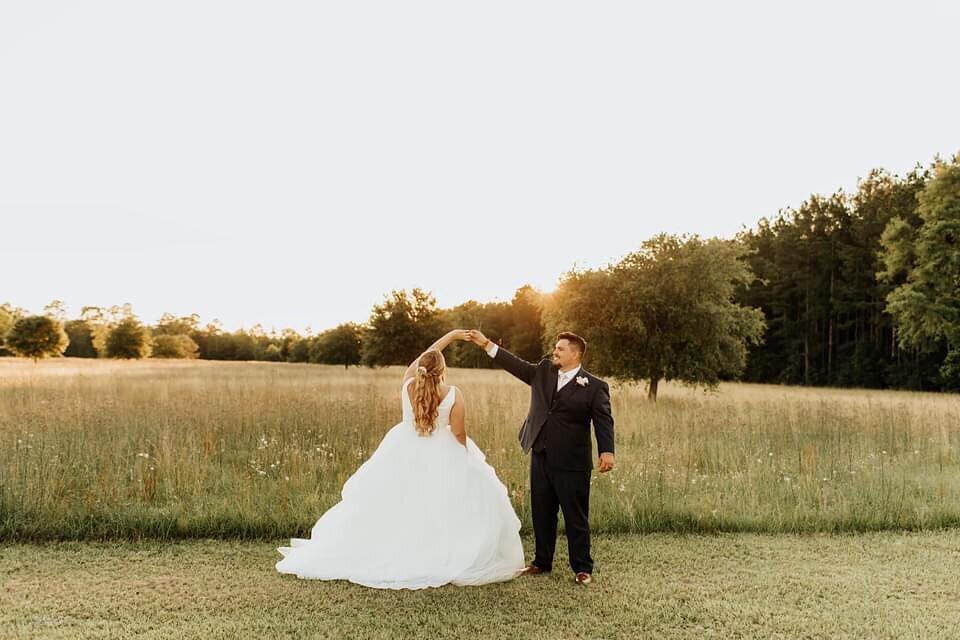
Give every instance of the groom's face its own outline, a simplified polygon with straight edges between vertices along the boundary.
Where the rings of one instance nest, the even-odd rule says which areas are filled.
[[[581,356],[575,345],[571,344],[565,337],[557,341],[554,349],[552,361],[554,365],[561,369],[566,369],[577,366],[580,362]]]

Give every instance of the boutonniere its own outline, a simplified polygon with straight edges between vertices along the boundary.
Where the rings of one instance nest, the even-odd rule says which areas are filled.
[[[578,376],[576,379],[577,384],[578,384],[583,387],[587,386],[589,384],[589,380],[584,376]]]

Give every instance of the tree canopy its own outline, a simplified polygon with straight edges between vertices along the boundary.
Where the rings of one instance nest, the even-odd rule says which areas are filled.
[[[714,389],[722,378],[737,376],[745,366],[747,346],[760,342],[765,324],[760,310],[739,305],[733,299],[736,286],[747,286],[754,278],[749,266],[742,258],[748,252],[742,244],[732,241],[661,234],[643,243],[640,249],[605,269],[569,272],[547,304],[547,325],[552,335],[568,329],[584,337],[588,342],[587,358],[593,371],[630,380],[647,380],[650,400],[656,400],[659,381],[669,379]]]
[[[61,356],[66,349],[69,341],[61,323],[48,316],[38,315],[19,318],[7,334],[5,340],[5,346],[18,356],[32,358],[35,362],[41,358]]]
[[[897,323],[897,338],[901,345],[928,350],[940,341],[945,341],[949,352],[940,373],[953,389],[960,385],[956,363],[960,357],[960,162],[936,164],[934,176],[918,194],[918,219],[892,218],[882,235],[883,253],[883,269],[877,274],[883,281],[900,283],[887,295],[887,310]]]
[[[439,312],[435,298],[429,293],[415,287],[410,293],[395,290],[386,295],[383,302],[374,306],[363,340],[362,361],[368,365],[401,365],[408,364],[439,336],[442,328]]]
[[[149,328],[145,326],[135,317],[125,317],[109,330],[105,342],[106,355],[111,358],[132,359],[146,358],[150,356],[152,349],[152,338]]]

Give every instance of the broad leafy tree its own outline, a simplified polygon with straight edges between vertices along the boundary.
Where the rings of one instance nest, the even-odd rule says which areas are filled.
[[[0,356],[9,355],[13,355],[12,351],[5,347],[5,339],[17,321],[32,314],[25,309],[13,306],[9,303],[4,303],[0,305]]]
[[[352,365],[357,365],[361,363],[362,333],[362,327],[353,323],[344,323],[335,328],[323,332],[314,339],[310,349],[310,361],[316,363],[342,365],[346,368]]]
[[[537,362],[544,356],[545,352],[552,350],[552,344],[550,349],[545,349],[544,340],[544,327],[542,315],[544,300],[542,293],[529,285],[524,285],[517,290],[511,302],[509,311],[510,323],[505,340],[509,350],[528,361]]]
[[[48,316],[28,316],[20,319],[16,322],[6,336],[5,344],[13,353],[19,356],[32,358],[35,362],[41,358],[61,356],[66,349],[69,341],[61,323]]]
[[[112,327],[107,335],[105,347],[107,358],[136,359],[149,357],[152,350],[152,338],[149,328],[145,326],[135,317],[125,317]]]
[[[435,298],[428,292],[416,288],[409,292],[392,290],[382,303],[374,306],[363,337],[362,361],[365,365],[375,366],[407,364],[415,358],[440,335],[442,326]]]
[[[745,365],[748,344],[760,342],[764,326],[762,312],[733,302],[734,289],[753,281],[753,274],[743,258],[747,249],[735,241],[661,234],[643,243],[641,249],[608,268],[568,274],[547,304],[548,336],[570,329],[588,340],[588,365],[599,373],[648,382],[648,398],[655,401],[660,380],[673,380],[714,389],[721,379],[738,376]]]
[[[880,277],[887,281],[904,280],[887,296],[887,310],[896,322],[898,342],[908,347],[923,348],[945,340],[949,351],[940,372],[950,387],[955,387],[960,381],[953,379],[960,350],[960,162],[938,163],[935,174],[918,196],[919,225],[898,217],[890,221],[883,234],[884,264]]]
[[[156,358],[187,359],[194,359],[198,357],[199,353],[199,347],[190,336],[183,334],[162,334],[153,336],[153,344],[151,357]]]

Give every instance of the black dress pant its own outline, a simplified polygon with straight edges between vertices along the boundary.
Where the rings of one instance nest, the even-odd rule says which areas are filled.
[[[558,509],[563,513],[568,546],[570,565],[574,572],[593,572],[593,561],[590,555],[590,536],[588,518],[591,471],[575,471],[555,470],[548,467],[545,452],[534,449],[531,453],[531,507],[536,549],[533,564],[547,571],[551,570],[556,543],[558,522]]]

